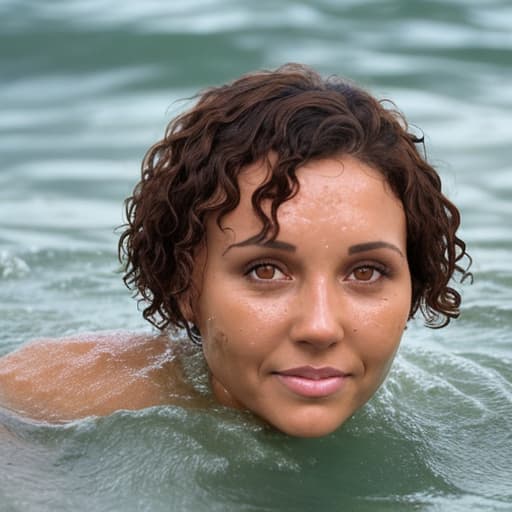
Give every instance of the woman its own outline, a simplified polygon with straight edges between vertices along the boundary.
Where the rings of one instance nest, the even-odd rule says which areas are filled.
[[[416,149],[422,140],[409,133],[403,117],[351,83],[335,78],[323,79],[310,68],[291,64],[274,71],[249,74],[232,83],[205,91],[194,107],[171,122],[163,139],[149,150],[143,162],[141,179],[127,203],[127,223],[118,247],[126,269],[125,282],[135,288],[144,304],[144,317],[165,333],[184,329],[192,341],[201,346],[208,369],[212,400],[223,405],[250,410],[269,424],[290,435],[313,437],[333,432],[374,394],[387,374],[408,320],[419,310],[430,327],[442,327],[459,314],[460,294],[448,285],[454,274],[468,275],[460,260],[467,256],[464,242],[456,234],[460,221],[458,209],[442,194],[439,176]],[[57,421],[164,404],[208,405],[184,375],[180,344],[163,333],[160,337],[98,334],[63,340],[47,340],[25,346],[0,360],[0,402],[6,408],[35,419]]]

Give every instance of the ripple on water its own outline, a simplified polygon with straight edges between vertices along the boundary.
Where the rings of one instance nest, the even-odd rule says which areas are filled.
[[[494,369],[488,358],[483,360],[464,355],[415,348],[413,352],[405,349],[384,389],[379,408],[389,405],[401,430],[416,432],[426,461],[433,472],[461,493],[477,495],[503,500],[512,498],[510,483],[512,476],[511,440],[512,422],[512,389],[511,376]]]
[[[412,507],[454,506],[449,510],[463,510],[463,504],[473,503],[475,507],[499,503],[510,497],[509,480],[512,470],[507,451],[512,425],[507,412],[510,408],[512,392],[506,376],[492,370],[488,361],[431,350],[404,350],[383,390],[338,432],[321,439],[294,439],[272,430],[247,413],[216,407],[204,411],[175,407],[157,407],[141,411],[119,412],[109,417],[85,419],[62,426],[33,425],[8,416],[0,418],[15,435],[6,443],[0,443],[0,472],[9,476],[0,482],[0,493],[18,507],[25,500],[38,511],[80,509],[85,505],[103,511],[110,506],[126,509],[167,510],[171,503],[176,510],[212,511],[267,510],[294,511],[304,509],[336,510],[340,502],[352,510],[406,511]],[[24,483],[24,494],[18,493],[20,477]]]

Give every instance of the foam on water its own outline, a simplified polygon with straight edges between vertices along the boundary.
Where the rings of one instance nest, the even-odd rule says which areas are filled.
[[[3,279],[12,279],[26,276],[30,272],[30,268],[25,261],[21,258],[17,256],[11,254],[7,251],[0,251],[0,277]]]

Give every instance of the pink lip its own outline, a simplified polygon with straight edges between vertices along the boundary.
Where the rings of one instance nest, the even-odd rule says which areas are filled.
[[[304,366],[277,372],[275,374],[282,384],[292,392],[301,396],[316,398],[328,396],[338,391],[342,386],[348,374],[334,368],[330,367],[315,368],[310,366]]]

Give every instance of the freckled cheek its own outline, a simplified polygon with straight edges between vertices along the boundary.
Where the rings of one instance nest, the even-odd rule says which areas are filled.
[[[204,310],[206,319],[202,332],[203,338],[203,350],[207,359],[215,357],[231,357],[236,356],[241,358],[250,357],[258,352],[266,350],[268,342],[275,342],[280,323],[285,313],[285,308],[275,303],[270,304],[255,300],[247,301],[239,300],[228,305],[224,304],[217,304],[217,307]]]
[[[206,358],[209,363],[221,358],[225,357],[225,354],[228,347],[228,337],[224,331],[211,324],[205,331],[203,338],[203,352]]]
[[[386,372],[390,364],[399,345],[405,326],[408,313],[408,306],[407,301],[403,303],[398,303],[392,308],[389,302],[383,301],[377,305],[370,311],[366,310],[357,316],[357,320],[354,325],[354,334],[357,338],[357,346],[367,366],[382,366],[386,367]]]

